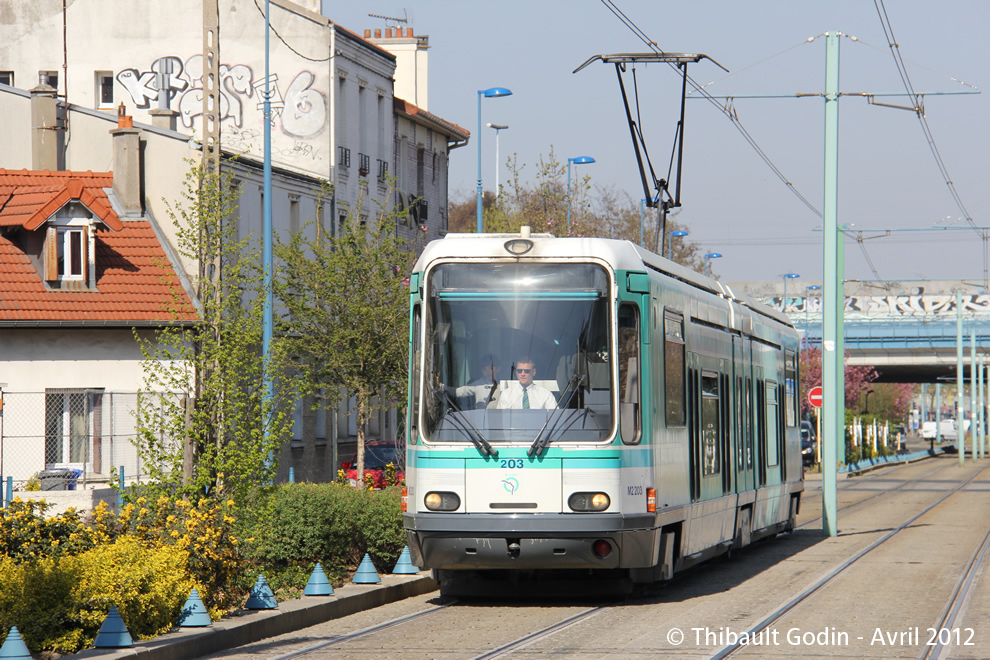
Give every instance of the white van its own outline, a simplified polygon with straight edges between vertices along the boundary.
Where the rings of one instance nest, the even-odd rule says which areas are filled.
[[[946,441],[955,441],[958,437],[956,420],[952,418],[941,420],[941,438]],[[923,424],[921,431],[921,438],[928,440],[935,439],[936,435],[936,421],[928,421]],[[963,420],[964,433],[969,431],[970,419]]]

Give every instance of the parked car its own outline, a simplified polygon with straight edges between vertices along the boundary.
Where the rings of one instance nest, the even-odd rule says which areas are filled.
[[[365,456],[364,475],[365,485],[380,488],[387,486],[387,466],[392,465],[395,471],[396,479],[404,480],[404,455],[403,448],[397,443],[385,441],[367,442],[365,448]],[[345,462],[340,466],[344,469],[347,480],[353,486],[357,485],[356,459],[354,462]]]
[[[808,430],[802,426],[801,431],[801,449],[803,466],[808,467],[816,464],[816,441]]]

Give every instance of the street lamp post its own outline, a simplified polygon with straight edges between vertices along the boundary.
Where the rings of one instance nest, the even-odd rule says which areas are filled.
[[[477,134],[478,150],[478,171],[477,194],[477,216],[476,229],[477,233],[483,233],[483,199],[481,158],[481,135],[482,131],[481,110],[481,101],[482,97],[491,98],[512,95],[511,91],[505,88],[495,87],[484,90],[478,90],[478,130]]]
[[[709,277],[710,273],[710,262],[712,259],[721,258],[723,254],[716,252],[711,252],[704,255],[705,260],[704,275]]]
[[[808,293],[805,300],[806,321],[805,326],[805,348],[810,344],[809,337],[810,330],[809,321],[809,307],[808,303],[810,299],[810,293],[821,289],[820,285],[809,285],[806,289]]]
[[[669,239],[668,242],[668,246],[667,259],[672,261],[672,242],[673,238],[680,238],[688,236],[689,232],[682,230],[676,230],[668,234]]]
[[[800,275],[796,273],[787,273],[782,276],[783,280],[783,291],[781,305],[781,313],[785,312],[786,308],[787,282],[788,279],[796,279],[800,277]]]
[[[567,217],[566,226],[568,234],[570,229],[571,203],[571,164],[588,164],[596,162],[593,157],[581,156],[582,157],[568,158],[567,175]]]
[[[495,190],[496,198],[500,195],[499,178],[499,134],[501,130],[509,129],[509,125],[501,125],[492,123],[488,123],[487,126],[496,130],[496,147],[495,170]]]

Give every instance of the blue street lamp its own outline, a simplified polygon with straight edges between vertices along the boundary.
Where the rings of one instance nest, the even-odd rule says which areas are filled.
[[[594,158],[586,156],[580,156],[582,157],[568,158],[567,175],[567,216],[566,227],[569,235],[570,226],[571,206],[571,164],[588,164],[596,162]]]
[[[704,273],[707,277],[710,273],[710,259],[722,258],[722,254],[717,252],[711,252],[704,255],[705,260],[705,264]]]
[[[800,277],[800,275],[796,273],[787,273],[782,276],[783,280],[783,293],[781,305],[781,311],[785,313],[786,307],[786,300],[787,292],[786,288],[788,279],[795,279]]]
[[[499,174],[499,134],[501,130],[509,129],[509,125],[503,125],[491,123],[487,123],[487,126],[494,129],[496,133],[496,147],[495,170],[495,194],[497,199],[500,195]]]
[[[511,91],[505,88],[495,87],[485,90],[478,90],[478,131],[476,136],[478,147],[478,172],[477,195],[477,224],[476,229],[477,233],[483,233],[483,201],[481,153],[481,138],[482,132],[481,109],[481,101],[482,97],[490,98],[512,95]]]
[[[680,230],[676,230],[668,234],[670,240],[668,242],[668,252],[667,256],[668,260],[672,260],[672,239],[685,237],[689,235],[688,231]]]

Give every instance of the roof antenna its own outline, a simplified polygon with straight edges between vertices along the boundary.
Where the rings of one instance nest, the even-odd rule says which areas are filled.
[[[386,21],[386,27],[388,28],[395,27],[392,22],[396,23],[403,23],[408,24],[409,21],[407,11],[403,8],[404,17],[402,18],[393,17],[382,15],[368,13],[369,18],[370,17],[382,19]]]

